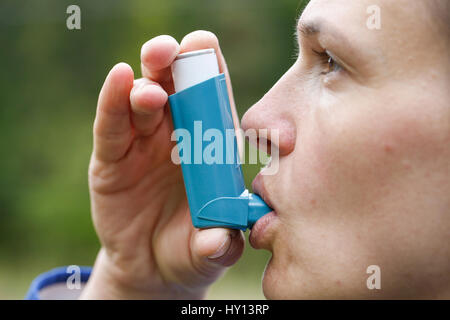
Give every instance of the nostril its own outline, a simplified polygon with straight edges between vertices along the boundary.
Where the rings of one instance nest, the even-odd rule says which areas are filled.
[[[271,154],[272,142],[271,140],[266,138],[262,138],[258,137],[256,143],[257,141],[257,145],[256,147],[265,152],[270,155]],[[276,148],[276,145],[275,146]]]

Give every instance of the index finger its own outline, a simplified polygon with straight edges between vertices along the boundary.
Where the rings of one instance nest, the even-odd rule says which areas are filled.
[[[218,39],[214,33],[203,30],[197,30],[186,35],[182,40],[180,44],[180,53],[203,49],[212,48],[215,50],[219,66],[219,71],[225,74],[229,98],[235,129],[238,130],[236,133],[238,147],[241,158],[243,154],[243,140],[242,133],[239,129],[240,127],[240,123],[235,104],[232,88],[231,81],[226,63],[220,47]]]
[[[179,52],[179,44],[173,37],[166,35],[162,35],[151,39],[142,46],[141,53],[141,68],[143,77],[145,77],[162,85],[170,83],[172,82],[170,66],[175,59]]]

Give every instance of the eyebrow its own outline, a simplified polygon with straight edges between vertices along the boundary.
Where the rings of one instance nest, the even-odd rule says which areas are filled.
[[[354,42],[349,39],[346,35],[332,24],[325,21],[321,19],[307,20],[302,20],[300,19],[297,25],[295,35],[298,42],[300,39],[300,35],[306,38],[311,38],[320,34],[325,35],[327,40],[327,45],[332,43],[337,46],[347,48],[350,52],[354,53],[358,52],[357,47]]]
[[[340,49],[345,48],[349,55],[353,56],[360,55],[356,45],[346,36],[337,28],[333,26],[333,24],[327,22],[321,19],[305,20],[299,19],[296,29],[295,35],[298,42],[300,41],[300,35],[305,38],[309,38],[316,37],[320,34],[326,35],[326,43],[327,47],[330,46],[335,48],[333,49]],[[347,63],[346,66],[350,69],[355,69]],[[342,60],[339,62],[343,63]]]
[[[299,32],[304,36],[307,37],[310,37],[320,33],[320,23],[315,21],[303,22],[305,21],[299,20],[299,21],[296,28],[296,36],[298,40]]]
[[[324,34],[330,36],[335,42],[351,48],[355,48],[351,41],[337,28],[331,24],[321,19],[309,20],[304,20],[300,19],[297,25],[295,34],[298,41],[300,33],[303,37],[310,38],[319,34]]]

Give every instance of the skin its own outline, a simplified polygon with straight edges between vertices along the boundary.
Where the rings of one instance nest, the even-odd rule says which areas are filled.
[[[248,110],[241,123],[243,129],[276,129],[279,133],[279,142],[270,146],[279,150],[279,171],[274,175],[258,175],[252,186],[275,210],[271,223],[259,237],[251,239],[252,246],[273,252],[263,276],[263,292],[269,299],[350,298],[450,298],[450,196],[450,130],[448,38],[443,36],[423,2],[376,0],[364,1],[312,0],[299,19],[299,56],[295,63],[264,97]],[[179,46],[173,38],[165,36],[152,39],[142,48],[143,80],[133,81],[132,69],[123,63],[115,66],[108,75],[100,95],[94,129],[94,147],[89,174],[93,220],[102,245],[94,270],[81,298],[202,298],[210,284],[242,254],[243,240],[241,232],[222,229],[195,230],[190,223],[180,170],[170,162],[171,144],[160,144],[162,140],[170,141],[171,128],[166,105],[167,95],[173,92],[168,68],[176,53],[211,47],[220,53],[216,36],[200,30],[185,37]],[[377,4],[381,9],[381,30],[371,30],[366,27],[366,7]],[[381,268],[381,290],[368,290],[366,268],[375,264]],[[219,258],[207,258],[219,249],[225,239],[225,248]],[[221,70],[226,71],[223,55],[219,54]]]
[[[424,15],[423,3],[404,1],[311,1],[299,20],[299,58],[269,92],[245,114],[242,121],[242,128],[272,128],[280,130],[280,158],[278,175],[258,177],[253,184],[271,203],[278,215],[255,246],[272,251],[273,255],[264,273],[263,287],[266,298],[449,298],[450,290],[450,173],[450,112],[448,43],[443,35],[437,32],[431,17]],[[366,26],[366,7],[375,4],[380,5],[382,18],[382,30],[369,30]],[[377,264],[381,270],[381,290],[368,290],[366,268]],[[313,50],[320,51],[327,49],[343,67],[331,69]],[[337,33],[347,40],[338,39]]]
[[[220,71],[226,74],[235,122],[238,124],[227,68],[215,35],[206,31],[197,31],[185,36],[180,44],[171,36],[160,36],[152,39],[143,45],[141,52],[142,78],[134,80],[132,68],[123,62],[114,66],[108,75],[100,93],[94,127],[94,146],[89,169],[89,185],[93,222],[102,245],[91,276],[81,296],[82,299],[156,299],[169,298],[200,299],[204,297],[209,286],[222,274],[226,267],[237,261],[243,252],[244,240],[242,231],[219,228],[199,230],[192,226],[180,167],[172,163],[170,156],[174,144],[170,138],[173,129],[166,98],[174,92],[170,66],[178,53],[209,48],[214,48],[217,53]]]

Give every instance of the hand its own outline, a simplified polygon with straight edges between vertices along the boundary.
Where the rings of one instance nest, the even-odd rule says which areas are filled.
[[[197,31],[186,35],[180,44],[170,36],[158,36],[144,44],[141,51],[141,66],[143,78],[135,80],[131,67],[124,63],[114,66],[108,75],[100,93],[94,127],[94,147],[89,168],[89,185],[93,221],[102,246],[98,256],[91,276],[80,298],[91,299],[159,299],[168,298],[198,299],[204,297],[209,286],[222,274],[226,267],[235,263],[243,253],[244,239],[242,231],[219,228],[199,230],[192,226],[180,167],[172,163],[170,155],[175,144],[170,138],[173,128],[167,98],[174,92],[170,69],[171,64],[178,53],[208,48],[215,48],[221,72],[226,74],[231,106],[236,128],[240,126],[234,104],[228,72],[215,34],[204,31]]]

